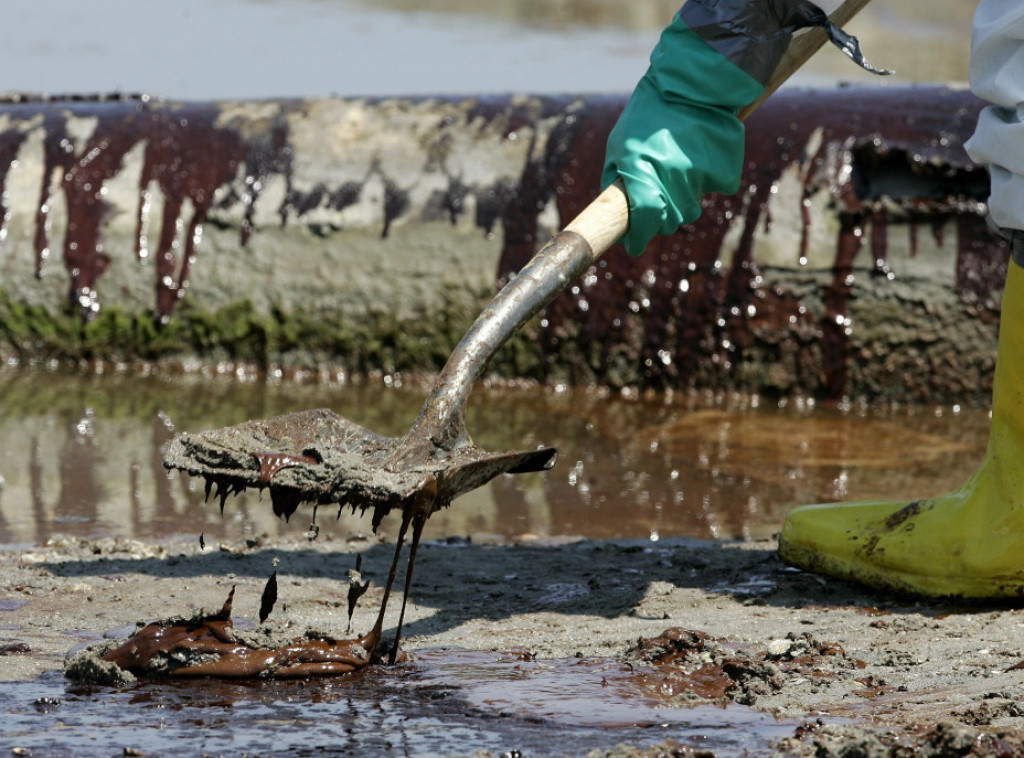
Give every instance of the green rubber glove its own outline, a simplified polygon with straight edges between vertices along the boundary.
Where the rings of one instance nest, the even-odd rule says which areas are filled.
[[[608,140],[602,183],[605,187],[622,177],[629,201],[631,223],[623,241],[630,255],[640,255],[654,235],[673,233],[681,225],[694,222],[701,214],[701,195],[710,192],[735,193],[739,187],[744,151],[744,126],[737,116],[738,110],[757,99],[764,90],[763,85],[724,57],[678,16],[664,31],[652,54],[649,70],[636,87]]]
[[[650,68],[633,93],[609,138],[602,182],[605,187],[621,176],[629,199],[630,227],[623,240],[630,255],[639,255],[655,234],[668,234],[700,217],[702,195],[708,192],[736,193],[741,178],[745,131],[736,113],[761,95],[796,30],[808,27],[823,27],[830,41],[861,67],[878,74],[892,73],[872,66],[863,55],[858,41],[833,24],[825,13],[809,0],[687,0],[652,52]]]

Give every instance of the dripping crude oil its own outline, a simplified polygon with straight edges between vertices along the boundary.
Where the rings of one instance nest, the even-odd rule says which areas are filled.
[[[274,647],[267,647],[237,633],[233,627],[231,615],[234,592],[233,587],[220,611],[210,614],[202,613],[192,618],[153,622],[143,627],[121,645],[100,655],[101,659],[137,676],[253,678],[297,678],[346,674],[361,670],[373,660],[374,642],[372,634],[354,640],[339,640],[311,632]],[[75,668],[71,665],[68,676],[75,677]]]
[[[405,658],[400,649],[401,633],[417,550],[428,515],[426,508],[413,506],[404,510],[396,547],[376,620],[369,633],[350,639],[340,639],[312,630],[282,642],[250,634],[243,634],[234,628],[231,616],[235,590],[233,586],[220,610],[215,612],[201,611],[190,618],[173,618],[145,624],[120,645],[96,654],[101,661],[115,666],[116,670],[97,668],[91,652],[71,658],[66,668],[68,679],[98,683],[123,681],[125,676],[189,678],[200,677],[286,679],[351,674],[375,663],[395,664]],[[410,527],[412,538],[405,579],[402,606],[393,642],[383,645],[383,626],[388,602],[396,576],[400,554]],[[370,585],[360,574],[361,556],[357,556],[355,570],[349,570],[348,613],[350,626],[356,603]],[[270,615],[278,598],[276,570],[267,581],[261,598],[259,619],[261,626]]]
[[[368,633],[352,639],[340,639],[315,631],[280,642],[240,633],[233,626],[231,615],[235,590],[233,586],[219,612],[201,612],[189,618],[175,618],[153,622],[139,628],[125,643],[97,654],[101,662],[115,666],[114,671],[97,665],[90,652],[71,658],[64,672],[69,679],[96,682],[122,682],[126,676],[189,678],[199,677],[288,679],[351,674],[377,662],[392,665],[404,659],[399,646],[416,556],[427,518],[437,507],[438,491],[436,479],[429,477],[401,504],[402,519],[381,602],[374,625]],[[383,629],[388,602],[398,571],[399,558],[411,527],[411,541],[403,592],[403,600],[393,641],[383,645]],[[252,456],[259,462],[261,480],[265,474],[267,485],[272,474],[295,463],[316,462],[313,457],[261,452]],[[367,590],[370,582],[361,580],[361,556],[357,556],[355,570],[349,570],[348,610],[349,626],[357,601]],[[278,598],[277,571],[269,577],[261,597],[259,620],[262,625],[271,614]],[[206,494],[215,493],[222,511],[228,495],[245,489],[207,476]],[[283,510],[280,501],[275,499],[275,512],[286,520],[299,504],[290,500]]]

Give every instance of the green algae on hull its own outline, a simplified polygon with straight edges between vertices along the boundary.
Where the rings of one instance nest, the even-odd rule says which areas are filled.
[[[315,369],[327,366],[354,375],[403,372],[422,373],[438,371],[461,336],[493,293],[479,292],[447,296],[437,310],[404,316],[370,308],[358,319],[341,312],[312,312],[274,308],[264,311],[246,299],[207,309],[186,300],[168,323],[160,326],[148,310],[129,311],[117,306],[105,307],[87,322],[72,308],[59,311],[26,303],[0,288],[0,359],[24,363],[55,362],[70,364],[93,361],[131,364],[144,362],[183,363],[196,360],[212,364],[224,361],[264,368]],[[537,377],[540,359],[531,356],[528,333],[513,337],[491,367],[510,376]]]
[[[343,312],[262,309],[247,299],[207,308],[185,299],[169,323],[160,325],[149,310],[130,311],[118,305],[105,307],[87,322],[71,307],[58,311],[19,300],[13,292],[0,288],[0,361],[23,364],[54,363],[72,366],[93,362],[126,365],[151,363],[165,366],[234,364],[262,371],[327,371],[355,377],[382,374],[430,375],[441,369],[458,340],[494,294],[492,290],[451,287],[435,310],[423,304],[406,316],[368,307],[359,317]],[[690,389],[745,392],[772,397],[822,396],[821,353],[815,334],[754,329],[739,361],[721,361],[719,352],[710,350],[683,376],[683,369],[652,371],[642,356],[650,349],[641,330],[625,327],[610,344],[596,344],[571,322],[545,330],[542,315],[508,340],[489,362],[487,375],[501,379],[611,388]],[[996,333],[989,309],[963,302],[936,310],[923,301],[896,304],[870,299],[858,309],[858,330],[853,341],[847,395],[891,402],[984,405],[989,399]],[[894,370],[906,377],[903,382],[891,382]],[[927,332],[915,325],[928,322]]]

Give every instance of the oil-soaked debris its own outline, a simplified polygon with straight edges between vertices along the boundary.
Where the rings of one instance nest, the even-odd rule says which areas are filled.
[[[717,644],[709,640],[707,634],[701,631],[686,630],[679,628],[669,628],[657,637],[639,639],[634,647],[627,654],[627,658],[641,660],[645,662],[657,664],[673,663],[690,655],[704,652],[706,645],[717,649]]]
[[[222,608],[214,613],[202,612],[190,618],[180,618],[154,622],[141,627],[123,644],[105,643],[72,656],[65,665],[65,676],[75,682],[117,684],[132,682],[137,677],[304,678],[314,676],[332,676],[351,673],[366,667],[372,660],[377,643],[370,635],[354,640],[338,640],[319,631],[309,631],[303,636],[282,640],[264,630],[242,633],[232,627],[231,614],[234,591],[233,587]]]
[[[275,570],[269,578],[264,588],[261,598],[261,603],[259,613],[259,620],[261,624],[264,623],[271,613],[278,597],[277,574]]]
[[[740,655],[728,656],[722,646],[702,632],[672,628],[653,638],[641,639],[626,654],[626,661],[649,665],[638,667],[635,676],[641,686],[669,700],[727,702],[753,702],[758,694],[778,687],[777,672],[772,666]]]
[[[780,692],[788,677],[819,682],[836,678],[836,669],[850,670],[863,667],[863,662],[850,658],[837,643],[815,641],[809,634],[790,633],[785,639],[772,640],[763,650],[756,652],[744,649],[730,650],[701,631],[671,628],[652,638],[641,638],[625,653],[624,660],[635,666],[635,677],[644,688],[672,701],[711,702],[732,702],[753,706],[760,697]],[[867,686],[885,686],[878,682],[868,682]]]
[[[942,721],[929,728],[917,730],[887,729],[872,729],[849,725],[827,724],[819,720],[801,726],[792,737],[783,740],[775,746],[779,755],[822,758],[849,758],[854,755],[863,758],[914,758],[919,755],[934,758],[1008,758],[1024,754],[1024,741],[1019,735],[1008,733],[988,733]]]
[[[64,673],[66,678],[74,683],[87,684],[123,685],[136,682],[137,678],[133,673],[121,667],[116,663],[101,657],[117,647],[115,642],[109,641],[88,648],[73,655],[65,663]]]
[[[668,740],[656,745],[645,748],[639,748],[623,745],[607,750],[593,750],[587,753],[587,758],[715,758],[716,754],[710,750],[683,745],[673,740]]]
[[[765,572],[772,542],[706,542],[662,540],[652,550],[636,552],[637,542],[579,542],[550,545],[508,545],[422,550],[419,570],[432,579],[415,614],[419,665],[359,672],[346,680],[279,682],[253,689],[252,682],[165,679],[112,696],[142,714],[163,703],[179,716],[174,722],[188,730],[193,715],[219,725],[224,704],[231,708],[234,732],[247,725],[270,742],[279,723],[265,721],[269,701],[294,708],[294,694],[339,704],[364,730],[342,735],[329,724],[292,723],[294,739],[309,741],[337,737],[354,754],[380,754],[357,740],[369,733],[376,741],[409,735],[409,724],[373,725],[372,718],[408,715],[435,731],[436,704],[444,703],[442,726],[470,727],[467,754],[480,745],[500,745],[495,754],[517,746],[527,755],[587,753],[572,747],[570,725],[591,740],[588,747],[609,750],[618,743],[633,741],[637,750],[611,755],[652,757],[648,744],[671,739],[728,755],[754,755],[805,756],[840,755],[841,735],[852,749],[876,739],[894,756],[914,755],[907,748],[942,743],[927,735],[941,722],[953,722],[980,741],[971,755],[1022,755],[1020,703],[1024,703],[1024,673],[1003,671],[1020,659],[1020,609],[989,606],[950,613],[948,604],[902,603],[849,585],[821,586],[778,567],[779,591],[764,605],[749,607],[741,597],[708,593],[705,586],[749,570]],[[116,586],[124,601],[92,589],[96,601],[63,604],[62,628],[98,633],[120,614],[149,621],[155,607],[193,615],[165,602],[177,576],[211,583],[231,570],[249,576],[267,564],[266,554],[236,557],[200,551],[193,540],[168,544],[192,557],[194,564],[139,563],[141,571],[119,566],[128,584]],[[350,636],[343,627],[346,570],[355,566],[355,554],[304,548],[300,534],[293,539],[269,544],[274,556],[300,546],[277,570],[311,579],[296,585],[278,580],[282,600],[296,607],[321,607],[335,619],[314,635],[351,639],[361,636],[372,622],[361,599]],[[7,592],[23,586],[51,596],[85,597],[85,584],[106,588],[111,567],[84,540],[63,548],[37,547],[28,553],[36,558],[6,565]],[[774,665],[782,690],[758,697],[753,709],[738,705],[728,695],[718,701],[657,689],[658,684],[742,655],[744,664],[705,672],[724,682],[754,662]],[[51,666],[52,606],[34,599],[19,613],[35,655],[0,658],[0,670],[30,679]],[[82,707],[97,707],[96,690],[45,680],[46,688],[7,694],[38,719],[30,704],[40,694],[67,698],[47,723],[83,723]],[[671,574],[673,593],[663,599],[680,621],[660,622],[631,613],[637,598],[650,594],[652,571],[672,571],[681,559],[704,568],[697,580],[688,573]],[[595,581],[591,595],[570,606],[533,613],[528,600],[530,589],[559,575]],[[305,630],[287,626],[278,606],[267,625],[231,630],[234,638],[259,649],[280,647]],[[390,555],[380,546],[363,546],[362,574],[376,585]],[[789,750],[774,747],[817,717],[827,722]],[[656,642],[637,658],[608,660],[639,640]],[[647,718],[640,734],[613,727],[624,716]],[[255,623],[262,580],[246,592],[248,615]],[[141,725],[151,735],[167,736],[156,718]],[[479,734],[505,728],[500,742],[483,742]],[[334,580],[320,575],[326,557],[335,562]],[[555,719],[541,710],[571,698]],[[538,655],[531,662],[515,649],[525,643]],[[124,643],[129,632],[117,631],[110,650]],[[857,690],[888,689],[885,695],[862,697]],[[562,739],[547,750],[536,747],[545,737]],[[82,641],[76,633],[64,633],[68,649]],[[533,742],[516,740],[523,733],[537,736]],[[930,746],[919,755],[942,755]],[[999,752],[998,740],[1014,749]]]

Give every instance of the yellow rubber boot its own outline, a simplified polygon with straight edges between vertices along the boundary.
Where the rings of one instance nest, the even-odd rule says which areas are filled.
[[[1011,262],[1003,295],[989,443],[981,466],[959,490],[936,498],[903,503],[867,502],[805,506],[794,509],[786,518],[780,539],[779,554],[784,562],[795,567],[888,590],[933,597],[988,598],[1024,597],[1024,269]]]

